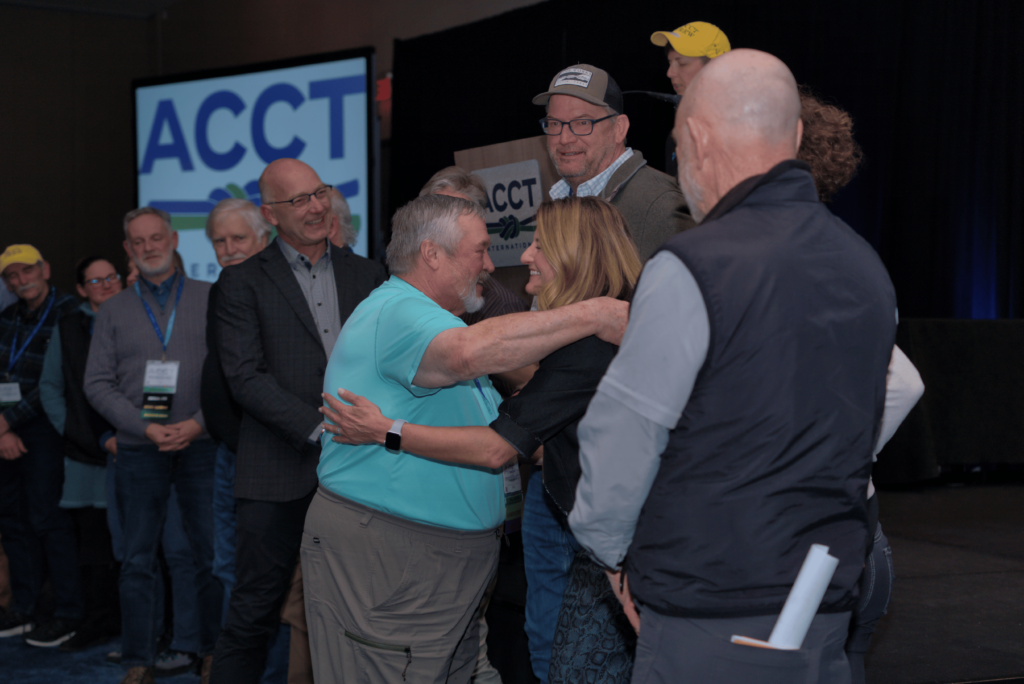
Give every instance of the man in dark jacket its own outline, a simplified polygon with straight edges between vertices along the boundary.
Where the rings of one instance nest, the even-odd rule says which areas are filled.
[[[546,106],[546,116],[541,120],[551,158],[562,179],[548,191],[552,200],[570,196],[599,196],[610,201],[623,213],[642,260],[646,260],[664,241],[695,225],[673,178],[648,166],[641,153],[625,146],[630,119],[624,113],[622,92],[616,82],[603,70],[590,65],[581,64],[561,70],[551,81],[548,90],[534,97],[533,104]]]
[[[217,348],[232,396],[243,407],[235,474],[237,523],[235,583],[225,624],[218,643],[211,678],[213,682],[258,682],[266,660],[268,639],[280,621],[280,611],[298,556],[305,515],[317,485],[323,377],[333,345],[348,315],[386,277],[382,266],[328,242],[332,216],[330,204],[331,186],[322,182],[314,170],[299,160],[281,159],[271,163],[260,178],[261,215],[278,229],[279,237],[263,251],[240,264],[227,268],[220,276],[215,306]]]
[[[819,202],[809,167],[795,159],[802,133],[799,98],[793,76],[780,60],[755,50],[734,50],[703,68],[687,90],[676,117],[681,187],[700,226],[667,242],[646,267],[635,296],[626,337],[579,429],[583,475],[569,522],[580,543],[607,567],[625,608],[640,631],[634,679],[652,682],[850,682],[850,672],[843,648],[869,539],[866,494],[871,461],[884,407],[886,373],[895,338],[896,304],[892,283],[875,251]],[[824,544],[840,562],[799,651],[770,650],[730,643],[732,634],[767,641],[811,544]]]
[[[13,602],[10,610],[0,616],[0,637],[23,635],[35,646],[56,646],[73,637],[82,612],[74,529],[68,512],[59,508],[63,479],[63,443],[43,413],[38,386],[48,342],[60,316],[75,311],[77,300],[49,286],[50,266],[32,245],[10,245],[0,256],[0,272],[7,289],[19,299],[0,313],[0,532],[10,565]],[[57,599],[54,619],[35,627],[33,615],[43,577],[44,557]]]
[[[234,488],[236,458],[243,411],[232,396],[222,369],[216,341],[216,314],[220,286],[215,282],[210,290],[206,333],[208,354],[202,370],[201,403],[208,431],[218,443],[214,485],[214,559],[212,573],[224,586],[224,612],[225,616],[235,581],[236,527]],[[272,228],[252,202],[237,198],[229,198],[220,201],[206,218],[206,234],[214,249],[218,263],[222,269],[242,262],[267,247]],[[282,639],[280,627],[271,638],[263,681],[275,681],[283,677],[288,665],[288,645],[287,632]]]

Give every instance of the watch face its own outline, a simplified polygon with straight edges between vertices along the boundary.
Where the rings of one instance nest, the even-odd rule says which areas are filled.
[[[401,439],[401,435],[393,432],[387,432],[385,440],[385,445],[386,449],[394,451],[400,451]]]

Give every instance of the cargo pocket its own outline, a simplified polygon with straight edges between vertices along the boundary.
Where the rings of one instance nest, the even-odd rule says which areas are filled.
[[[373,672],[376,676],[369,677],[371,681],[394,681],[394,675],[400,673],[405,682],[408,669],[412,662],[411,647],[366,639],[346,630],[343,636],[356,644],[354,648],[361,670],[366,673]]]

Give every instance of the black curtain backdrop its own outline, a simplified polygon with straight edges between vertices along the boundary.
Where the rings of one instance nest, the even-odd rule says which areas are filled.
[[[413,197],[434,171],[452,163],[453,151],[537,135],[543,110],[530,102],[561,68],[584,61],[605,68],[624,90],[670,91],[663,51],[649,43],[649,34],[695,20],[712,22],[725,30],[733,46],[762,49],[786,61],[800,83],[850,112],[867,160],[856,179],[837,196],[832,209],[878,249],[895,283],[902,317],[1005,318],[1024,317],[1024,2],[1014,0],[869,0],[853,3],[812,0],[714,0],[686,9],[677,2],[548,1],[513,13],[395,44],[390,212]],[[631,124],[628,142],[660,169],[673,114],[669,106],[630,94],[625,101]]]

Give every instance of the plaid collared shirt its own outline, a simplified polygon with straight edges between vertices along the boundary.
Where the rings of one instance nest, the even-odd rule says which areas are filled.
[[[621,155],[605,170],[593,178],[581,184],[577,189],[575,195],[580,197],[597,196],[604,190],[611,177],[626,161],[632,157],[633,153],[632,148],[626,148],[625,152]],[[552,200],[558,200],[573,195],[571,188],[567,181],[561,179],[550,188],[549,195]]]
[[[0,382],[19,382],[22,398],[20,402],[3,410],[2,414],[13,431],[34,417],[43,415],[38,386],[47,347],[56,323],[61,316],[76,310],[80,302],[72,296],[58,292],[51,286],[49,297],[54,298],[53,305],[39,329],[13,367],[9,369],[11,356],[16,350],[12,350],[17,332],[17,343],[20,348],[39,321],[39,317],[46,309],[49,299],[34,311],[29,311],[22,299],[0,312]]]

